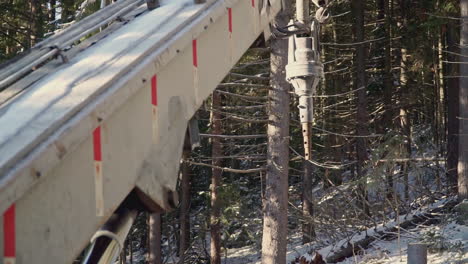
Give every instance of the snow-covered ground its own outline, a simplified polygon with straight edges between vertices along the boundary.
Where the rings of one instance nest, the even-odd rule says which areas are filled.
[[[452,219],[442,224],[429,226],[422,226],[409,230],[402,230],[400,236],[400,240],[396,239],[388,241],[382,240],[378,240],[371,243],[369,248],[365,250],[360,254],[337,263],[341,264],[354,264],[358,263],[367,264],[388,264],[399,263],[403,264],[407,263],[407,244],[414,242],[424,242],[429,244],[428,264],[468,264],[468,225],[457,224],[456,219]],[[247,247],[229,249],[223,253],[222,264],[261,264],[261,254],[260,250],[254,246],[245,246]],[[304,256],[307,260],[311,259],[317,247],[314,243],[302,245],[300,233],[290,235],[287,256],[287,264],[289,264],[298,257]],[[325,258],[335,249],[339,248],[339,242],[321,249],[318,252]],[[135,251],[133,263],[144,263],[144,254]],[[174,258],[168,263],[177,263],[178,259]],[[355,236],[352,241],[358,240],[360,236]],[[368,230],[367,233],[371,234],[374,230]],[[126,263],[131,263],[128,259]]]
[[[421,227],[409,232],[402,232],[400,241],[397,239],[389,241],[376,241],[361,255],[346,259],[345,261],[339,262],[343,264],[360,263],[407,263],[407,247],[408,243],[415,242],[424,241],[431,244],[428,256],[428,263],[433,264],[455,264],[468,263],[468,226],[456,224],[455,222],[451,222],[444,225]]]
[[[421,241],[431,244],[428,256],[428,264],[468,264],[468,226],[458,224],[454,221],[451,222],[443,224],[431,226],[420,226],[413,230],[407,230],[401,232],[400,240],[396,239],[388,241],[375,241],[361,254],[347,259],[338,263],[343,264],[365,263],[374,264],[407,263],[407,245],[412,242]],[[250,263],[259,264],[261,254],[259,250],[252,247],[242,247],[244,248],[228,249],[227,259],[223,259],[222,263],[229,264],[245,264]],[[311,258],[310,252],[313,248],[313,244],[301,245],[299,237],[293,237],[288,249],[287,263],[291,263],[296,257],[303,256],[310,260]],[[329,246],[318,251],[325,257],[332,252],[333,245]]]

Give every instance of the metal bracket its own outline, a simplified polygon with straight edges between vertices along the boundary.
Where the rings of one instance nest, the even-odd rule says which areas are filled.
[[[147,7],[149,10],[153,10],[160,6],[159,0],[146,0],[147,6]]]
[[[273,36],[277,38],[288,38],[294,35],[299,34],[310,34],[311,32],[309,28],[304,25],[300,23],[293,22],[291,21],[289,25],[286,27],[279,27],[277,24],[271,25],[271,31]],[[295,28],[291,30],[290,28]]]
[[[48,48],[53,51],[55,51],[56,55],[54,56],[59,57],[61,58],[63,63],[68,63],[69,61],[69,60],[65,54],[64,56],[64,51],[56,45],[52,45],[54,46],[49,46]]]
[[[195,148],[200,147],[200,136],[198,123],[198,119],[195,117],[194,117],[189,121],[188,126],[188,130],[190,141],[190,146],[192,150],[197,149]]]

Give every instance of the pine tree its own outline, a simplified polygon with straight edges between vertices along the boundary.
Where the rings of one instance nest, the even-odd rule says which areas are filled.
[[[219,194],[219,189],[221,185],[222,170],[215,167],[221,167],[221,157],[223,153],[220,139],[215,136],[212,140],[212,163],[214,167],[212,170],[212,176],[210,188],[211,190],[210,225],[210,250],[211,264],[221,264],[221,220],[220,218],[221,212]],[[219,111],[221,104],[221,95],[215,91],[212,97],[212,115],[211,119],[212,123],[212,135],[222,135],[222,117]]]
[[[271,69],[271,87],[269,91],[269,121],[267,131],[268,140],[267,161],[267,169],[265,187],[265,197],[263,209],[264,216],[263,221],[262,256],[262,264],[285,264],[286,260],[287,233],[288,189],[289,149],[289,105],[290,99],[289,92],[290,86],[285,77],[285,67],[287,63],[288,43],[286,39],[273,39],[271,41],[271,55],[270,59]],[[283,10],[276,18],[276,24],[282,27],[286,26],[289,20],[289,9],[283,6]]]
[[[367,155],[367,145],[368,145],[366,137],[368,134],[367,126],[368,128],[367,95],[367,87],[365,58],[366,58],[364,43],[365,37],[364,19],[365,7],[363,0],[353,0],[352,3],[353,14],[355,15],[355,41],[357,44],[355,57],[356,69],[356,73],[357,114],[356,118],[357,124],[356,133],[358,137],[356,141],[357,169],[358,191],[358,195],[361,203],[361,207],[368,216],[370,212],[367,200],[366,173],[365,168],[365,163],[368,158]]]
[[[153,213],[149,215],[149,241],[148,264],[162,264],[162,250],[161,245],[162,231],[162,218],[160,213]]]
[[[460,0],[461,13],[460,50],[460,85],[459,108],[460,117],[459,118],[460,125],[459,126],[459,149],[458,172],[458,189],[459,201],[468,198],[468,152],[467,148],[468,144],[468,78],[464,76],[468,76],[468,0]]]

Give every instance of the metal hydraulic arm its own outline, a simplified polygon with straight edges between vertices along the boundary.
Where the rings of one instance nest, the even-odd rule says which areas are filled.
[[[311,22],[309,16],[309,6],[307,1],[302,0],[298,0],[296,4],[297,14],[297,22],[290,22],[290,27],[294,27],[298,29],[289,38],[288,63],[286,67],[286,76],[288,81],[293,85],[295,94],[299,97],[299,105],[298,105],[304,141],[305,160],[309,160],[311,155],[311,128],[313,120],[313,96],[320,79],[323,75],[323,66],[320,60],[319,44],[320,24],[325,22],[329,16],[326,9],[327,1],[313,0],[314,4],[318,7],[315,17]]]

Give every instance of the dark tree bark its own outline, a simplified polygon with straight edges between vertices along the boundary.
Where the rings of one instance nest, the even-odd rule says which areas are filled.
[[[287,231],[288,187],[289,139],[289,101],[290,103],[289,90],[290,86],[285,77],[285,66],[287,65],[288,49],[288,39],[272,39],[271,41],[270,75],[271,77],[269,95],[269,121],[267,131],[268,140],[267,155],[267,170],[265,182],[265,197],[263,211],[262,264],[286,264]],[[276,18],[276,23],[280,26],[286,26],[289,20],[289,9],[283,5],[283,9]]]
[[[385,134],[392,128],[394,112],[392,102],[392,96],[394,92],[392,68],[392,52],[391,48],[392,30],[391,23],[390,0],[378,0],[377,4],[379,9],[377,18],[380,23],[379,27],[381,31],[381,36],[388,40],[384,42],[383,49],[384,62],[383,65],[383,95],[384,111],[380,126],[379,133]],[[393,182],[393,174],[390,168],[385,170],[386,186],[386,195],[388,199],[392,200],[394,183]],[[384,151],[382,158],[386,158],[388,151]],[[380,143],[384,144],[383,139]]]
[[[50,0],[49,2],[50,6],[49,17],[49,21],[55,21],[56,17],[56,0]]]
[[[56,20],[56,4],[57,6],[56,0],[51,0],[49,1],[50,7],[48,15],[48,18],[49,22],[52,22]],[[56,29],[55,28],[56,23],[55,22],[51,24],[51,28],[50,28],[52,31]]]
[[[366,173],[364,170],[365,163],[368,158],[367,155],[367,148],[368,122],[369,122],[367,108],[367,87],[366,74],[365,47],[363,43],[365,39],[364,16],[365,6],[363,0],[353,0],[352,5],[355,21],[355,42],[360,43],[356,47],[355,59],[356,67],[356,85],[359,90],[356,91],[357,97],[357,125],[356,134],[359,136],[356,140],[357,169],[358,193],[361,207],[365,213],[365,214],[370,215],[370,211],[367,200]]]
[[[30,3],[30,26],[29,47],[33,46],[39,41],[43,34],[43,17],[41,5],[41,1],[37,0],[30,0],[29,5]]]
[[[384,50],[384,87],[383,92],[384,112],[383,116],[382,125],[384,131],[390,127],[392,123],[393,113],[392,97],[393,91],[392,63],[391,42],[392,37],[391,26],[390,0],[379,0],[379,14],[378,19],[383,21],[383,27],[382,25],[383,32],[383,36],[389,41],[385,41]]]
[[[62,10],[61,17],[61,23],[66,23],[72,20],[73,20],[73,13],[75,10],[74,5],[74,1],[72,0],[62,0],[61,3]]]
[[[221,264],[221,240],[220,231],[221,227],[220,222],[220,215],[221,211],[218,190],[221,185],[222,170],[218,168],[212,168],[211,191],[211,199],[210,222],[210,231],[211,239],[210,248],[211,264]],[[221,95],[215,91],[212,97],[212,134],[217,135],[222,135],[222,117],[220,112],[214,110],[220,109],[221,103]],[[222,167],[222,161],[219,157],[223,156],[222,153],[221,138],[215,137],[211,139],[212,141],[212,165],[218,167]]]
[[[459,116],[459,107],[458,103],[459,97],[459,79],[454,76],[458,76],[458,64],[452,63],[447,64],[448,74],[451,78],[448,79],[446,96],[447,98],[447,108],[448,113],[447,122],[447,174],[449,189],[456,192],[457,188],[457,174],[458,152],[458,139],[459,121],[457,117]],[[456,25],[452,21],[447,27],[446,39],[449,53],[448,56],[448,61],[453,62],[457,62],[459,59],[457,55],[459,51],[457,47],[456,35]]]
[[[468,0],[460,0],[461,16],[460,49],[460,77],[459,115],[460,113],[459,122],[459,149],[458,172],[458,197],[460,201],[464,199],[468,198],[468,76],[468,51]]]
[[[304,172],[303,177],[303,198],[302,196],[303,204],[303,216],[304,220],[303,229],[303,236],[302,240],[303,244],[312,242],[315,237],[315,228],[313,220],[314,215],[313,206],[313,195],[312,191],[313,187],[312,185],[313,177],[313,168],[312,164],[308,161],[303,161],[303,168]]]
[[[190,152],[184,149],[183,157],[183,161],[181,171],[181,193],[180,216],[180,240],[179,253],[180,259],[179,263],[184,263],[185,254],[190,245],[190,183],[190,165],[185,161],[189,158]]]
[[[341,146],[343,145],[342,138],[334,134],[331,134],[326,136],[325,144],[325,148],[329,150],[328,152],[331,157],[328,157],[331,161],[339,163],[343,161],[343,150]],[[336,130],[336,123],[341,121],[336,113],[340,111],[339,99],[331,97],[327,100],[331,105],[335,105],[332,109],[334,111],[325,111],[324,118],[323,118],[326,125],[327,129],[331,131]],[[339,94],[343,92],[342,89],[344,87],[343,76],[339,73],[338,75],[334,75],[329,78],[326,77],[321,81],[327,94]],[[327,188],[334,184],[336,186],[341,185],[342,181],[341,177],[342,173],[342,169],[325,169],[325,176],[324,187]],[[338,49],[329,50],[326,46],[321,47],[321,52],[324,56],[324,61],[328,61],[338,57]],[[332,26],[333,39],[334,43],[339,43],[340,39],[338,37],[336,25],[334,23]],[[338,70],[337,64],[325,64],[325,71],[332,72]],[[312,141],[310,145],[312,146]],[[311,154],[312,156],[312,149]]]
[[[400,131],[403,136],[405,140],[400,147],[403,158],[411,158],[411,144],[412,140],[411,135],[411,126],[408,114],[408,103],[406,98],[410,97],[409,96],[409,83],[408,72],[407,68],[409,63],[408,62],[408,56],[407,45],[403,39],[402,46],[400,50],[400,81],[399,104],[400,108],[399,113],[399,117]],[[407,202],[409,198],[409,193],[408,170],[409,162],[404,162],[406,163],[401,164],[404,184],[404,198]],[[407,26],[407,20],[409,4],[406,0],[400,0],[401,18],[402,27],[404,30]],[[403,35],[407,37],[405,33],[403,31]]]
[[[133,264],[133,249],[132,236],[130,236],[132,235],[128,236],[127,241],[128,239],[129,253],[130,253],[129,256],[129,263],[132,264]]]
[[[408,88],[407,85],[408,80],[406,68],[407,66],[407,50],[404,48],[401,49],[400,68],[400,83],[401,87],[399,105],[400,103],[400,113],[399,117],[400,129],[401,133],[404,137],[406,139],[406,143],[402,143],[400,147],[403,158],[409,158],[411,151],[411,131],[408,116],[408,112],[406,106],[406,101],[403,99],[406,98]],[[408,201],[409,197],[408,169],[408,162],[406,162],[401,164],[404,184],[404,195],[405,201]]]
[[[153,213],[149,215],[149,241],[148,264],[162,264],[161,238],[162,236],[162,221],[160,213]]]

